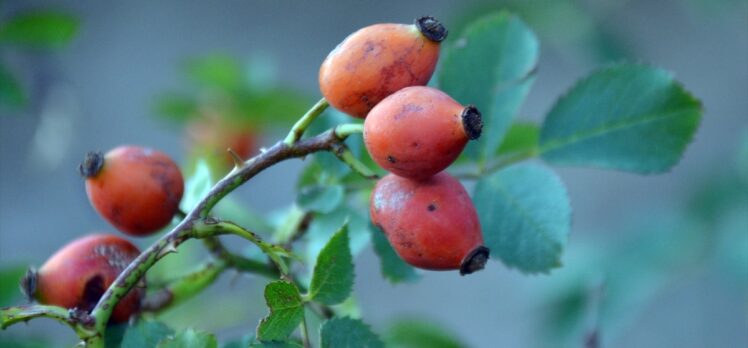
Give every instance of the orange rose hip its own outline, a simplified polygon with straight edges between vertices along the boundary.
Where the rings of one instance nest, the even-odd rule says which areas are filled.
[[[382,230],[397,253],[403,260],[415,267],[432,270],[460,270],[461,275],[473,273],[483,268],[489,256],[489,250],[483,246],[483,239],[480,225],[476,211],[469,196],[459,181],[444,171],[424,181],[416,181],[390,174],[381,179],[374,188],[370,201],[370,213],[372,222]]]
[[[352,116],[362,118],[380,101],[389,95],[407,86],[425,85],[433,74],[439,55],[440,42],[446,38],[447,31],[434,17],[422,17],[417,19],[413,25],[397,24],[377,24],[363,28],[350,35],[329,54],[321,66],[319,74],[319,81],[321,93],[333,107]]]
[[[473,106],[462,106],[444,92],[434,88],[422,86],[405,87],[382,101],[369,113],[364,123],[364,141],[369,154],[381,167],[400,176],[416,179],[425,179],[445,169],[458,157],[470,139],[476,139],[480,136],[482,128],[482,120],[480,112]]]
[[[90,312],[103,294],[116,278],[141,252],[130,242],[114,235],[102,234],[92,234],[70,242],[50,257],[38,271],[30,270],[22,281],[22,288],[27,295],[43,304],[53,305]],[[139,312],[141,301],[145,292],[144,286],[140,285],[133,288],[116,306],[111,317],[111,322],[126,322],[133,313]]]
[[[151,234],[166,226],[177,212],[184,188],[183,178],[177,165],[164,153],[146,148],[134,146],[120,146],[110,151],[105,155],[99,152],[89,152],[79,168],[82,176],[86,177],[86,190],[90,201],[97,212],[120,231],[136,236],[143,236]]]

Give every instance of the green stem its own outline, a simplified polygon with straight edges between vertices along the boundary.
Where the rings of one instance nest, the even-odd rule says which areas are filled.
[[[104,331],[115,306],[145,274],[158,260],[172,252],[176,252],[176,248],[182,243],[190,237],[193,232],[192,225],[184,220],[171,232],[165,235],[143,252],[134,260],[128,266],[118,277],[103,295],[91,313],[91,315],[95,320],[96,331],[103,337]]]
[[[297,121],[293,126],[291,130],[287,136],[284,140],[283,143],[289,146],[293,145],[299,140],[300,140],[306,130],[309,126],[329,105],[326,99],[322,98]]]
[[[303,346],[306,348],[311,348],[311,345],[309,335],[308,327],[306,319],[306,311],[304,310],[301,323],[301,333]]]
[[[350,124],[345,124],[337,125],[334,129],[335,134],[339,139],[344,139],[353,134],[358,134],[364,132],[364,125],[360,123],[354,123]]]
[[[146,299],[143,305],[143,310],[154,312],[158,312],[170,307],[174,306],[188,299],[193,297],[201,292],[215,281],[221,273],[227,266],[226,262],[222,260],[206,262],[195,271],[179,278]]]
[[[281,247],[265,242],[256,234],[234,223],[226,221],[220,221],[213,219],[205,219],[195,223],[194,227],[195,231],[194,237],[201,238],[212,237],[225,234],[231,234],[239,236],[251,242],[259,247],[264,253],[268,255],[278,268],[282,275],[288,274],[288,266],[281,256],[290,256],[290,253]]]
[[[251,273],[273,279],[277,279],[280,275],[277,268],[267,263],[262,262],[250,259],[230,252],[217,237],[210,237],[202,239],[202,240],[211,253],[218,259],[224,261],[228,267],[243,272]]]
[[[23,306],[5,307],[0,310],[0,329],[5,329],[14,324],[21,322],[25,322],[31,319],[39,317],[44,317],[56,320],[62,323],[70,326],[75,329],[77,324],[69,315],[69,310],[63,307],[43,305],[30,305],[28,306]]]
[[[370,169],[363,163],[356,158],[350,150],[345,144],[340,143],[335,145],[332,152],[338,159],[350,167],[353,171],[366,178],[375,180],[380,178],[377,174]]]

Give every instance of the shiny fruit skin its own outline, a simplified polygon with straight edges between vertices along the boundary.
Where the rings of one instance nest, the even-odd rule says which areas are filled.
[[[364,139],[366,147],[373,160],[383,168],[400,176],[416,179],[425,179],[445,169],[459,156],[469,139],[464,128],[461,116],[465,108],[442,91],[429,87],[415,86],[405,88],[381,101],[369,114],[364,123]]]
[[[120,231],[135,236],[145,236],[153,233],[166,226],[177,212],[184,188],[183,177],[177,165],[164,153],[146,148],[134,146],[120,146],[108,152],[104,157],[103,167],[96,174],[86,179],[86,189],[90,201],[97,212]]]
[[[439,43],[428,39],[418,31],[415,25],[395,24],[377,24],[360,29],[350,35],[329,54],[321,66],[319,73],[319,83],[322,94],[334,108],[355,117],[364,118],[373,107],[387,96],[407,86],[424,85],[430,80],[436,66],[439,55]]]
[[[473,250],[482,246],[483,239],[477,214],[470,198],[460,182],[446,172],[442,172],[424,181],[416,181],[390,174],[381,179],[375,186],[370,199],[370,213],[372,222],[382,230],[397,253],[404,261],[416,267],[431,270],[449,270],[460,269],[463,262]]]
[[[103,293],[113,282],[116,278],[140,253],[136,246],[121,237],[107,234],[92,234],[71,242],[59,250],[47,260],[37,273],[35,296],[40,303],[59,306],[67,308],[76,308],[89,311],[94,307]],[[136,286],[116,305],[111,318],[111,322],[126,322],[131,315],[139,311],[141,301],[145,293],[144,286]]]

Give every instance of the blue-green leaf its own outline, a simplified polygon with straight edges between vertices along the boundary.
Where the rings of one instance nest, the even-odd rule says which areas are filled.
[[[536,124],[523,122],[513,123],[506,135],[497,151],[497,155],[501,155],[515,153],[531,151],[537,149],[538,146],[540,129]]]
[[[308,295],[309,299],[328,305],[332,305],[340,303],[349,296],[353,286],[354,276],[354,270],[351,253],[349,245],[348,226],[346,222],[333,236],[319,254],[317,260],[314,270],[309,293]]]
[[[216,348],[218,344],[215,336],[209,333],[195,330],[193,329],[188,329],[176,334],[175,336],[166,338],[159,343],[157,347],[160,348]]]
[[[413,282],[418,280],[420,276],[415,269],[404,261],[397,255],[384,234],[379,228],[370,225],[371,237],[375,253],[379,256],[382,276],[389,281],[394,284],[402,282]]]
[[[501,12],[483,17],[470,25],[446,47],[443,61],[438,74],[439,87],[462,104],[474,104],[482,112],[484,122],[483,135],[477,140],[468,145],[466,153],[472,159],[484,162],[494,154],[499,146],[504,135],[526,96],[534,80],[534,73],[539,53],[539,45],[534,33],[518,17],[506,12]]]
[[[168,336],[173,334],[173,330],[164,324],[156,321],[140,320],[134,326],[127,329],[122,340],[121,345],[122,348],[154,347],[161,341]]]
[[[537,164],[520,164],[502,170],[479,180],[474,190],[474,199],[482,227],[486,245],[491,251],[491,257],[500,259],[509,267],[515,267],[526,273],[546,273],[552,269],[561,265],[560,258],[570,229],[571,211],[566,191],[560,179],[550,170]]]
[[[265,296],[266,302],[270,310],[270,314],[262,320],[257,328],[257,339],[264,341],[274,341],[286,339],[295,329],[301,322],[304,316],[304,310],[302,300],[297,287],[291,283],[284,281],[276,281],[268,284],[265,289]]]
[[[26,12],[11,18],[5,23],[0,25],[0,42],[4,42],[34,48],[59,48],[65,45],[74,37],[78,30],[79,24],[78,20],[74,17],[63,13],[45,10]]]
[[[342,203],[344,196],[344,188],[340,185],[312,185],[301,188],[297,198],[297,202],[300,207],[305,210],[322,213],[329,213],[331,212]]]
[[[321,338],[321,348],[383,348],[384,344],[376,334],[372,332],[368,325],[359,320],[345,317],[343,318],[334,318],[327,321],[322,325],[320,334]]]
[[[587,166],[628,171],[643,174],[665,172],[678,162],[697,129],[702,113],[700,102],[681,86],[670,73],[654,67],[631,64],[619,64],[600,69],[580,81],[564,96],[559,99],[547,116],[541,130],[540,142],[542,157],[547,161],[554,164]]]

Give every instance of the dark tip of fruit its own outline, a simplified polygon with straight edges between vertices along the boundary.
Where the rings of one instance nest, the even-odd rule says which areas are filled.
[[[20,289],[28,301],[28,302],[32,302],[34,300],[37,286],[38,282],[38,274],[37,270],[33,267],[29,267],[26,273],[22,278],[20,282]]]
[[[96,176],[104,165],[104,154],[101,152],[87,152],[83,161],[79,166],[79,170],[81,177],[88,178]]]
[[[473,105],[468,105],[463,111],[461,116],[463,125],[465,132],[470,140],[474,140],[479,138],[482,132],[483,124],[481,112]]]
[[[463,260],[460,267],[460,275],[470,274],[483,269],[486,263],[489,258],[490,250],[484,246],[478,246],[469,253]]]
[[[429,16],[423,16],[416,19],[415,24],[419,31],[427,38],[432,41],[437,42],[442,42],[448,36],[448,31],[438,20],[433,17]]]

